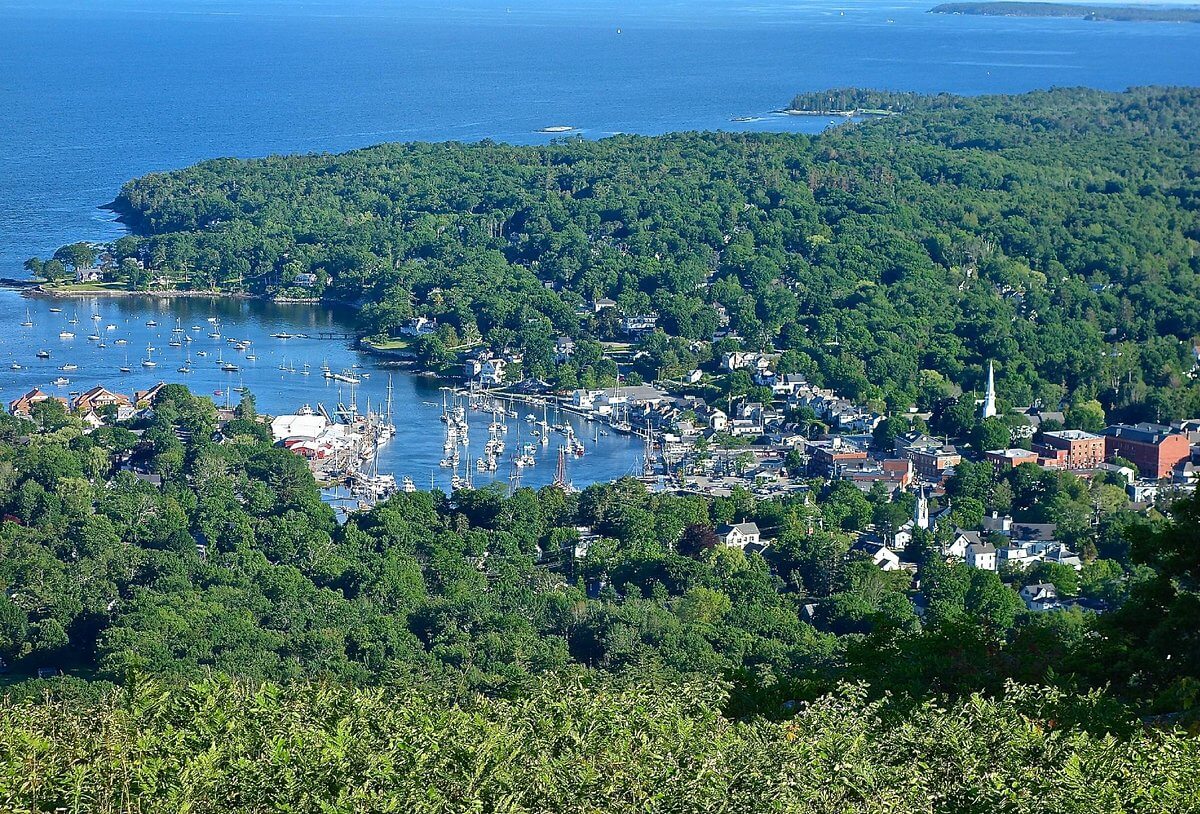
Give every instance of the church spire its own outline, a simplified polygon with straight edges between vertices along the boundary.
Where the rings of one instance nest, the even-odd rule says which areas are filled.
[[[918,492],[916,502],[914,507],[913,524],[915,528],[926,529],[930,528],[928,500],[925,487],[921,486]]]
[[[994,378],[994,370],[993,363],[989,360],[987,384],[982,409],[982,418],[986,419],[997,415],[996,400],[996,394]]]

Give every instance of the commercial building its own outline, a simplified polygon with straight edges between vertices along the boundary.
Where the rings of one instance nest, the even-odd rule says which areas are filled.
[[[1120,456],[1133,462],[1138,468],[1139,474],[1144,478],[1160,479],[1170,477],[1176,465],[1190,457],[1190,446],[1186,436],[1175,432],[1169,427],[1157,424],[1140,423],[1135,425],[1118,424],[1108,427],[1104,432],[1106,457]]]
[[[1105,437],[1079,430],[1062,430],[1043,432],[1039,446],[1046,448],[1038,450],[1053,458],[1052,450],[1066,451],[1066,466],[1070,469],[1092,469],[1103,463],[1106,457]]]

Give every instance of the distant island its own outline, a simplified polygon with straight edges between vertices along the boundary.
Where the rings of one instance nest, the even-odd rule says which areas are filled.
[[[1101,21],[1162,22],[1200,22],[1200,7],[1194,6],[1173,8],[1164,6],[1112,6],[1059,3],[1001,1],[1003,2],[951,3],[942,4],[931,9],[931,13],[980,15],[989,16],[1049,17],[1076,18]]]

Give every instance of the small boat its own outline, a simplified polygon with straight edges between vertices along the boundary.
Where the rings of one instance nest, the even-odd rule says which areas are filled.
[[[44,350],[40,350],[35,354],[36,358],[43,359],[47,359],[51,357],[49,351]]]
[[[126,345],[129,341],[123,338],[119,338],[114,341],[114,344],[119,345]]]
[[[207,318],[207,322],[216,324],[219,320],[216,316],[211,316]]]
[[[107,343],[100,341],[96,347],[103,348],[107,347]]]
[[[76,336],[73,332],[64,330],[59,333],[59,339],[72,339]]]
[[[148,343],[147,348],[147,355],[145,359],[141,363],[143,367],[156,367],[157,363],[150,358],[150,353],[154,350]]]
[[[182,342],[176,339],[173,339],[168,342],[168,347],[182,347]]]
[[[96,341],[98,342],[101,338],[99,334],[91,334],[86,338],[90,341]]]
[[[185,365],[178,368],[177,371],[184,374],[190,374],[192,371],[191,367],[185,364]]]
[[[53,380],[52,384],[59,387],[66,386],[70,384],[70,379],[61,376]]]
[[[223,391],[219,389],[213,391],[213,395],[217,396],[219,397],[224,395]]]
[[[27,311],[25,321],[19,324],[23,327],[32,327],[34,323],[31,318],[30,311],[27,307]]]
[[[65,363],[59,367],[60,370],[65,371],[74,371],[78,369],[78,365],[74,363]]]
[[[201,357],[205,357],[208,355],[207,351],[201,350],[197,352],[197,355]]]
[[[60,307],[52,307],[47,310],[52,313],[61,313],[63,309]]]
[[[94,321],[100,321],[102,318],[100,314],[98,313],[93,313],[90,318]]]
[[[172,329],[172,333],[183,333],[183,328],[181,327],[179,319],[176,320],[176,326]]]
[[[147,327],[157,327],[158,323],[154,320],[150,320],[145,323]]]
[[[74,312],[73,315],[68,321],[70,324],[77,324],[78,322],[77,312]]]
[[[250,361],[253,361],[257,359],[257,356],[253,354],[247,354],[245,358]]]
[[[285,340],[293,338],[293,335],[285,332],[281,332],[270,335],[274,338]]]
[[[22,366],[17,362],[15,361],[11,363],[10,368],[13,370],[22,370]]]
[[[108,323],[105,327],[106,330],[111,331],[116,329],[117,328],[116,324]]]
[[[131,368],[127,366],[121,366],[118,371],[123,374],[128,374],[132,372]]]
[[[220,369],[225,372],[238,372],[238,366],[232,363],[223,363]]]

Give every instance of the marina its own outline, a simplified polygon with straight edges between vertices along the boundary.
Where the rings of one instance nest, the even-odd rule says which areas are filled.
[[[442,420],[445,383],[353,348],[352,313],[322,305],[280,304],[250,300],[137,296],[58,299],[22,297],[19,291],[0,288],[0,315],[13,328],[0,337],[0,396],[7,402],[38,386],[61,397],[97,384],[122,392],[148,389],[158,382],[181,383],[223,406],[235,407],[243,392],[253,393],[259,413],[275,416],[298,413],[305,404],[316,413],[320,404],[338,423],[352,413],[386,413],[390,379],[394,434],[382,441],[362,474],[374,482],[358,477],[358,496],[341,484],[339,502],[356,503],[363,489],[452,489],[455,482],[479,487],[492,483],[539,487],[555,482],[560,447],[567,442],[567,474],[575,487],[641,473],[642,439],[590,424],[586,418],[548,404],[544,407],[493,396],[458,399],[467,417],[465,431],[458,434],[458,467],[444,466],[447,425]],[[104,326],[104,342],[86,341],[83,334],[60,339],[74,317],[80,324]],[[514,480],[512,453],[519,449],[519,477]],[[71,373],[58,370],[60,365],[75,365]],[[504,440],[504,452],[494,443],[492,439]]]

